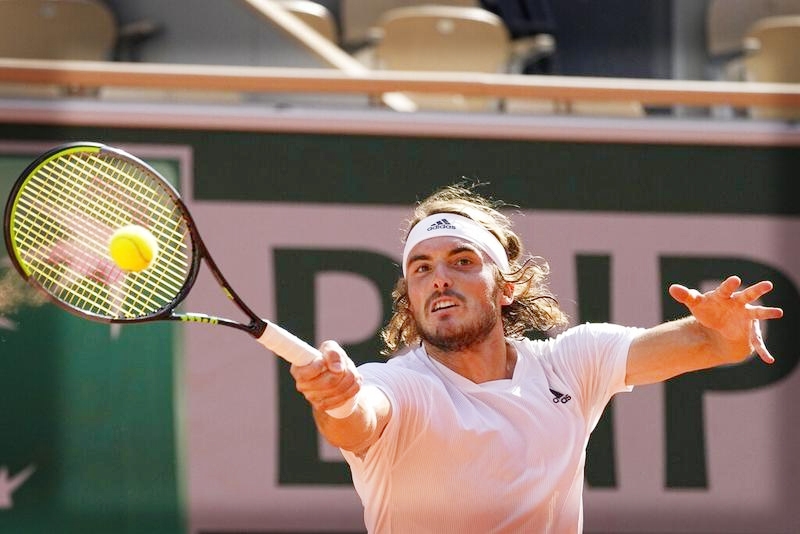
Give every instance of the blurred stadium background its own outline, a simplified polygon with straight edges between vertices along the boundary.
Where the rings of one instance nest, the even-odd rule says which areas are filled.
[[[262,303],[263,312],[310,341],[338,338],[358,362],[379,359],[377,333],[390,311],[389,292],[399,272],[400,228],[413,203],[437,187],[463,179],[486,182],[485,193],[518,205],[511,214],[532,252],[551,261],[555,291],[576,322],[606,320],[645,327],[683,313],[664,297],[672,281],[702,287],[735,272],[751,282],[770,277],[777,285],[766,304],[782,306],[787,314],[765,333],[778,362],[769,368],[755,361],[671,380],[615,399],[592,437],[587,456],[586,533],[689,533],[786,534],[800,532],[800,432],[797,425],[800,293],[800,216],[794,184],[799,167],[800,2],[771,0],[450,1],[433,5],[401,0],[172,0],[0,0],[0,190],[4,195],[34,156],[64,141],[91,140],[121,146],[152,163],[180,188],[221,268],[249,303]],[[0,533],[362,533],[361,506],[338,453],[320,440],[283,364],[238,334],[197,325],[114,326],[85,323],[41,302],[20,285],[3,250],[0,260]],[[210,281],[201,279],[186,308],[226,310],[226,301]]]

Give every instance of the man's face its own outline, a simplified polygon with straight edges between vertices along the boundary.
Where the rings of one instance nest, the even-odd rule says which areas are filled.
[[[438,237],[423,241],[416,245],[409,255],[406,275],[410,308],[421,338],[426,342],[442,350],[451,352],[463,350],[486,339],[495,328],[502,328],[500,312],[504,297],[496,282],[494,266],[477,247],[468,240],[452,237]]]

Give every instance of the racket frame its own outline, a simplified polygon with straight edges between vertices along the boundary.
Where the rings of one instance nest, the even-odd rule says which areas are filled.
[[[266,348],[291,363],[304,366],[322,358],[320,351],[276,324],[260,318],[238,295],[224,276],[209,252],[187,207],[175,187],[150,165],[139,158],[120,149],[94,142],[74,142],[59,145],[41,155],[28,165],[12,187],[5,209],[3,225],[4,239],[12,265],[29,284],[46,295],[51,302],[68,312],[96,322],[109,323],[141,323],[162,320],[213,324],[235,328],[247,332]],[[172,299],[160,308],[146,315],[134,317],[108,317],[92,313],[63,301],[42,286],[25,264],[14,244],[12,223],[19,193],[31,177],[44,165],[62,155],[80,152],[107,153],[134,165],[158,180],[177,207],[187,228],[192,246],[192,255],[185,281]],[[176,313],[176,309],[185,299],[194,285],[203,261],[225,294],[250,320],[246,324],[235,320],[199,313]],[[328,410],[327,413],[336,418],[346,418],[356,409],[358,394],[341,405]]]
[[[3,225],[5,243],[12,265],[27,282],[46,295],[49,300],[64,310],[96,322],[107,323],[140,323],[163,320],[212,324],[226,326],[245,331],[258,340],[267,328],[268,322],[262,319],[244,302],[224,276],[202,240],[196,223],[176,188],[150,165],[141,159],[120,149],[94,142],[72,142],[59,145],[42,154],[26,167],[12,187],[5,208]],[[121,159],[137,167],[149,175],[158,179],[164,191],[177,206],[189,232],[192,245],[192,253],[187,276],[182,286],[172,299],[160,308],[146,315],[134,317],[109,317],[87,311],[58,298],[40,284],[20,255],[13,241],[16,204],[20,193],[30,179],[43,167],[50,162],[61,157],[82,152],[105,154]],[[246,323],[223,317],[191,312],[179,313],[175,311],[186,298],[194,285],[203,262],[228,298],[247,316],[250,322]]]

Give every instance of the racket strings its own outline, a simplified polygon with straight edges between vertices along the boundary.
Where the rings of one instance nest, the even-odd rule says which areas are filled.
[[[61,172],[68,172],[79,178],[73,182],[84,187],[88,195],[81,195],[79,187],[77,191],[71,191],[73,197],[82,201],[78,206],[71,202],[73,210],[65,212],[71,216],[66,221],[76,234],[84,236],[80,241],[84,245],[88,244],[92,245],[94,256],[89,260],[96,263],[98,254],[102,255],[114,224],[124,222],[115,220],[125,216],[125,211],[119,207],[127,204],[136,222],[143,223],[141,207],[129,202],[109,185],[110,176],[106,173],[94,173],[96,166],[87,166],[82,159],[57,161]],[[103,260],[104,264],[100,266],[100,271],[112,271],[112,277],[102,281],[109,282],[115,296],[109,300],[105,291],[99,294],[95,291],[89,293],[111,305],[111,312],[120,308],[119,292],[132,294],[131,290],[137,291],[133,302],[141,302],[142,295],[152,295],[152,292],[136,290],[136,284],[130,284],[132,277],[123,278],[132,288],[122,288],[117,285],[122,278],[118,269]],[[77,295],[84,299],[89,286],[76,286],[80,291]],[[96,224],[94,218],[88,219],[91,224],[86,224],[83,215],[94,216],[102,222],[104,226]],[[156,301],[149,297],[144,306],[158,305]],[[83,259],[87,256],[83,254],[77,257]],[[86,268],[78,264],[79,270]],[[160,286],[154,286],[155,290]],[[85,270],[82,274],[87,274]]]
[[[82,199],[76,184],[80,183],[79,177],[75,176],[75,180],[63,181],[64,190],[49,188],[56,175],[46,165],[41,171],[43,176],[52,181],[30,180],[30,192],[35,192],[31,215],[34,219],[25,220],[26,228],[37,228],[35,216],[42,211],[54,219],[59,229],[58,234],[49,236],[53,245],[49,250],[32,248],[41,263],[36,266],[40,281],[52,292],[70,304],[94,311],[99,307],[104,314],[110,314],[112,309],[119,308],[119,304],[109,307],[108,291],[104,284],[110,287],[118,282],[122,274],[108,263],[98,259],[100,252],[98,244],[105,233],[84,213],[86,206],[79,203]],[[54,267],[66,265],[63,273]],[[39,232],[36,237],[49,237]],[[80,240],[73,239],[77,235],[81,236]]]
[[[159,292],[168,303],[180,290],[184,283],[190,267],[184,241],[187,239],[188,230],[185,225],[181,211],[165,190],[160,181],[140,172],[138,168],[129,162],[124,162],[123,168],[113,166],[100,159],[99,164],[105,167],[112,177],[125,186],[126,200],[131,200],[132,223],[148,226],[169,245],[162,248],[161,256],[166,260],[167,264],[180,269],[177,277],[174,269],[154,270],[149,277],[136,279],[142,283],[133,285],[129,292],[134,301],[148,301],[148,295]],[[146,180],[129,181],[128,177],[137,175],[141,178],[148,178],[156,183],[151,188]],[[142,198],[148,202],[141,202]]]
[[[31,181],[30,186],[19,200],[19,205],[27,210],[17,209],[23,215],[18,227],[26,230],[17,234],[18,240],[27,245],[27,261],[39,275],[39,279],[47,289],[59,294],[72,305],[77,300],[92,304],[96,307],[102,307],[98,289],[91,290],[87,285],[76,286],[77,274],[101,276],[97,268],[101,266],[95,259],[97,252],[92,250],[92,245],[97,239],[93,224],[88,223],[75,215],[78,211],[70,208],[81,208],[75,204],[74,188],[69,183],[67,191],[49,190],[47,182]],[[69,260],[71,271],[63,276],[50,266],[61,263]],[[65,231],[65,226],[73,227],[74,232],[86,237],[79,243],[75,242],[70,233]],[[74,287],[74,294],[63,293]],[[41,223],[43,215],[48,219],[46,224]],[[48,243],[52,244],[50,248],[41,246]],[[56,209],[59,204],[62,208]]]
[[[106,231],[94,232],[96,252],[104,255],[111,232],[117,227],[132,223],[144,226],[159,227],[163,232],[164,226],[161,222],[166,214],[162,213],[157,217],[153,216],[148,219],[148,211],[154,214],[158,213],[159,203],[152,204],[157,195],[152,188],[144,187],[143,182],[130,182],[130,176],[136,176],[134,167],[126,162],[115,162],[124,165],[124,169],[119,169],[98,158],[86,159],[77,159],[58,162],[63,171],[83,178],[86,191],[96,200],[96,204],[83,207],[90,208],[98,220],[107,225]],[[161,276],[158,283],[141,277],[137,280],[132,277],[127,277],[123,280],[130,286],[122,292],[130,296],[129,301],[144,304],[141,308],[153,307],[170,300],[172,294],[178,291],[184,279],[173,280],[177,285],[173,287],[166,282],[167,277]],[[136,196],[137,190],[144,193]],[[111,304],[120,304],[114,299]]]
[[[95,168],[82,162],[88,172],[98,167],[104,171],[102,175],[109,181],[121,187],[109,187],[105,182],[91,183],[91,187],[98,189],[98,212],[106,223],[115,228],[127,224],[138,224],[146,227],[161,237],[168,245],[165,250],[171,264],[189,269],[188,255],[179,253],[185,246],[186,231],[181,211],[158,179],[151,177],[129,162],[117,160],[114,166],[105,160],[94,158]],[[182,285],[184,280],[183,276],[172,281]],[[127,209],[121,210],[119,202],[123,203]]]
[[[56,156],[37,169],[19,192],[15,212],[16,244],[33,277],[55,297],[86,312],[110,318],[135,318],[152,314],[171,302],[182,289],[191,270],[191,241],[182,210],[160,180],[136,165],[116,156],[88,153],[70,153]],[[152,266],[138,273],[124,273],[112,261],[108,252],[108,240],[115,229],[128,224],[138,224],[149,229],[158,239],[160,251]]]
[[[164,301],[170,301],[183,285],[189,264],[185,254],[176,253],[185,247],[183,241],[187,232],[180,212],[171,197],[167,195],[160,181],[140,171],[138,166],[122,160],[114,160],[113,165],[104,159],[90,157],[91,165],[86,160],[76,160],[77,164],[82,164],[91,180],[87,184],[87,188],[98,200],[96,211],[102,221],[114,228],[127,224],[137,224],[147,227],[166,241],[169,245],[163,248],[161,259],[166,259],[168,265],[181,267],[180,276],[175,276],[174,269],[155,269],[149,277],[128,278],[134,282],[128,292],[133,301],[151,303],[147,296],[160,293]],[[91,171],[98,171],[97,176]]]

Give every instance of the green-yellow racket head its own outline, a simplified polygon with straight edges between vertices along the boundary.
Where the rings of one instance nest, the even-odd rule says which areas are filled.
[[[111,322],[143,320],[158,316],[176,305],[189,289],[197,272],[198,261],[191,233],[191,221],[175,189],[154,169],[139,159],[123,151],[95,143],[74,143],[57,147],[38,158],[25,169],[13,187],[6,206],[4,221],[4,235],[10,258],[20,274],[67,310],[97,320]],[[126,225],[143,228],[156,239],[158,254],[146,269],[136,272],[123,269],[113,259],[109,250],[111,235]]]

